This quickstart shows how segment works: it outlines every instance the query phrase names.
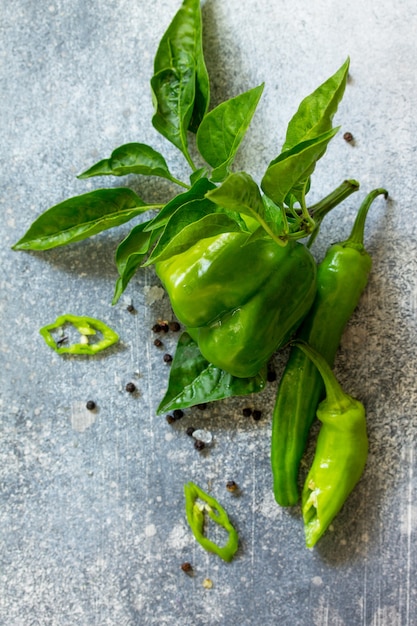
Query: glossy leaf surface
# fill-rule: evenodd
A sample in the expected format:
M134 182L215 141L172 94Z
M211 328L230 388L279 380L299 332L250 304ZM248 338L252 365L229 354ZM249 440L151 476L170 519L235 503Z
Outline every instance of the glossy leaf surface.
M128 235L119 245L116 252L115 259L119 277L116 282L112 304L116 304L129 282L148 254L151 247L163 230L162 228L146 231L145 229L149 223L149 221L137 225L132 229Z
M191 67L182 71L171 68L162 70L151 79L151 83L156 111L151 121L156 129L170 141L186 156L188 155L188 147L187 130L192 116L195 94L195 71Z
M209 181L205 177L196 181L191 189L183 193L179 194L175 197L163 207L155 218L153 218L147 227L147 231L158 227L166 225L173 214L177 211L179 207L183 206L197 199L203 199L208 191L214 188L214 184Z
M200 4L200 0L185 0L161 40L154 61L154 74L171 67L182 73L186 70L181 55L187 56L189 67L195 67L195 98L191 118L187 128L192 131L196 131L209 106L209 78L205 64L202 43L202 22Z
M255 219L272 238L281 244L279 238L283 233L283 229L281 212L277 207L273 207L272 203L264 202L259 189L256 183L249 174L242 172L238 172L229 175L220 187L208 192L206 195L212 201L227 209L235 211Z
M229 167L234 159L240 144L250 124L263 90L263 84L221 104L206 115L197 132L197 146L201 154L208 164L213 167L212 180L216 182L222 182L229 172Z
M117 188L113 189L100 189L68 199L50 208L37 218L26 233L12 248L19 250L45 250L82 240L103 231L125 223L137 215L149 209L150 205L146 205L132 190L125 188Z
M98 176L108 175L121 176L131 174L138 174L148 176L158 176L172 181L173 177L169 171L167 164L163 156L148 145L139 143L130 143L121 146L114 150L109 158L100 161L78 176L79 179L83 179Z
M313 173L317 161L324 153L329 142L338 131L340 129L336 128L331 130L316 138L298 144L293 148L283 153L270 164L262 180L261 185L264 192L277 204L282 204L289 193L298 185L307 179Z
M266 370L251 378L237 378L214 366L204 359L199 350L197 345L188 333L183 333L178 342L176 352L171 367L168 388L165 395L158 408L158 414L178 408L186 408L197 404L219 400L229 397L243 395L260 392L266 385Z
M305 141L316 137L328 131L332 128L332 121L345 90L348 75L349 65L349 60L348 58L338 71L302 101L296 113L288 124L285 142L282 150L284 151L292 148L298 144Z
M210 213L197 218L190 224L187 219L183 220L179 217L172 226L172 228L166 229L169 232L163 234L148 261L145 265L160 262L168 259L187 250L202 239L229 232L236 232L241 231L241 227L238 222L228 215L224 213Z

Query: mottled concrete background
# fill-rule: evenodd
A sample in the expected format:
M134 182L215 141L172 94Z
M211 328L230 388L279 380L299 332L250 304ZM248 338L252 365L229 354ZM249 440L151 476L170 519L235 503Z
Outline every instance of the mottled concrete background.
M206 0L203 6L207 63L212 81L212 105L266 81L265 93L236 163L258 179L281 146L287 123L300 101L351 55L351 78L336 120L343 127L314 174L312 198L320 198L347 177L360 179L362 190L329 215L313 251L319 260L329 243L346 237L358 205L368 191L383 184L390 192L392 201L376 200L369 217L365 239L375 262L369 287L345 334L337 359L337 373L346 389L366 403L369 421L370 452L367 473L316 550L306 551L299 509L281 510L274 504L269 467L269 441L275 382L259 397L219 403L204 413L193 409L172 427L154 413L166 386L168 371L150 329L157 317L171 316L166 298L149 305L149 288L159 284L151 268L136 275L127 292L138 313L128 313L125 298L115 308L110 305L116 273L112 254L129 225L66 248L38 254L11 252L10 247L42 211L68 197L102 186L131 185L147 202L167 200L175 187L154 179L77 181L75 175L125 142L142 141L164 152L172 170L180 177L188 175L185 161L151 126L152 105L149 84L156 45L178 7L178 0L13 0L0 6L1 267L0 580L0 624L6 626L104 626L191 625L410 626L417 623L416 572L416 323L416 53L417 9L414 1L264 0ZM241 536L239 555L230 565L204 552L192 537L184 519L183 484L194 480L225 504ZM96 358L62 358L50 350L39 335L39 328L64 312L99 317L121 333L121 345ZM189 425L207 427L215 436L212 448L199 455L184 432ZM258 423L240 414L247 403L263 411ZM239 498L224 490L230 478L241 486ZM190 578L179 569L184 560L193 562L195 575ZM164 336L166 351L174 351L176 334ZM130 396L123 387L134 380L139 392ZM89 398L98 404L94 414L84 408ZM354 134L354 146L342 140L346 130ZM279 373L285 360L285 352L275 359ZM206 577L214 581L212 590L202 587Z

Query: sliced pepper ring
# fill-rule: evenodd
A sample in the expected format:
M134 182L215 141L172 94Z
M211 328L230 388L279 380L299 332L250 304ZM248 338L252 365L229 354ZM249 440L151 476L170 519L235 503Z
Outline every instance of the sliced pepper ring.
M39 331L48 346L60 354L66 353L71 354L82 354L93 355L103 350L116 343L119 338L118 334L100 320L84 316L78 316L70 314L65 314L57 318L54 323L49 324L43 327ZM80 334L82 338L97 334L97 331L102 334L102 338L98 341L94 343L90 343L81 341L67 346L61 345L55 339L50 332L63 327L67 324L71 324Z
M187 519L194 536L203 548L210 552L215 553L227 562L231 561L238 548L238 535L236 530L231 523L225 510L217 501L217 500L205 492L193 482L188 482L184 487L186 503L186 513ZM204 533L205 511L206 511L211 520L223 528L228 532L228 541L224 546L220 546L207 538ZM197 500L201 500L206 505L201 505Z

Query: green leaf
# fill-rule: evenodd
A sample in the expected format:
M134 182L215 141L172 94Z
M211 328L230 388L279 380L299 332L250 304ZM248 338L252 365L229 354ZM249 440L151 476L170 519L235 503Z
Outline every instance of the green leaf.
M332 121L345 90L348 75L349 65L349 57L338 71L321 85L311 94L302 101L296 113L291 120L288 125L283 151L293 148L298 144L321 135L332 128Z
M191 185L193 185L199 180L202 178L206 178L209 174L209 169L206 167L202 167L193 172L190 176L190 181Z
M131 174L138 174L146 176L158 176L176 182L175 178L171 175L166 162L163 156L148 145L137 143L129 143L121 146L114 150L109 158L100 161L78 176L79 179L84 179L96 176L108 175L121 176Z
M232 217L225 213L210 213L190 223L185 216L180 216L175 225L175 230L167 227L169 234L164 232L161 238L149 259L144 265L164 261L187 250L192 246L202 239L215 236L227 232L240 232L242 229L239 223ZM174 219L175 215L169 222L169 227Z
M313 139L300 143L290 150L283 153L269 165L263 178L261 184L263 190L276 204L281 205L288 194L298 185L303 181L307 181L309 176L313 173L317 160L323 155L329 142L339 129L335 128Z
M279 208L274 206L271 202L264 202L259 189L256 183L249 174L242 172L237 172L229 175L227 179L218 187L207 193L206 197L222 207L248 216L256 220L262 227L279 245L283 245L283 241L280 238L283 234L282 214Z
M229 167L233 161L240 144L249 126L264 88L263 84L227 101L222 103L205 116L197 132L197 146L201 154L208 164L213 167L212 180L216 182L222 182L229 172Z
M100 189L68 199L52 207L43 213L36 219L23 237L12 247L16 250L45 250L82 240L103 231L120 225L155 206L146 204L131 190L127 188L116 188L114 189Z
M166 204L150 223L147 227L147 230L151 230L166 225L171 217L177 210L178 208L195 200L204 198L207 192L215 187L207 178L198 179L189 190L183 193L179 194Z
M152 119L152 123L156 129L160 133L170 141L182 152L189 162L187 131L192 115L195 96L195 73L192 66L182 71L171 68L163 69L152 77L151 84L155 108L155 113Z
M188 333L183 333L179 339L170 372L168 388L158 408L158 414L178 408L186 408L198 404L220 400L228 397L245 395L260 392L266 385L266 371L263 371L253 378L236 378L206 361L200 352L197 344Z
M146 231L145 228L149 225L149 221L139 224L134 227L123 241L119 245L116 251L115 259L119 277L116 282L112 304L116 304L131 279L143 261L152 246L162 232L162 228Z
M161 40L154 61L154 73L157 74L161 71L170 68L179 70L181 74L188 69L184 68L183 53L191 66L195 69L195 98L191 118L187 127L190 131L195 132L208 109L210 93L209 78L205 64L202 43L202 18L199 0L184 0L184 1Z
M145 265L149 265L155 262L159 258L167 246L172 248L173 241L184 228L199 220L203 217L216 211L217 206L205 198L198 198L180 206L170 218L166 224L165 228L157 244Z
M332 129L333 118L344 93L348 76L349 62L349 57L338 71L302 101L297 111L288 124L286 137L280 158L307 141L317 138ZM289 202L291 193L298 202L302 202L302 196L307 193L310 187L310 180L308 175L298 181L289 191L289 196L286 201ZM322 151L317 155L316 162L324 155L328 144L324 144Z

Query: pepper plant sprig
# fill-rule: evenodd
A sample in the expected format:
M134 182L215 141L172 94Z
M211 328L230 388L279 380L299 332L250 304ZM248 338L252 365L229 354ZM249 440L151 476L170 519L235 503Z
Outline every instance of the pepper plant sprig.
M135 226L117 249L115 259L119 274L113 300L115 304L138 268L167 258L189 248L201 239L225 232L242 231L247 233L249 241L261 237L270 237L279 245L286 245L289 240L315 235L324 216L332 208L359 188L355 180L346 181L320 202L308 208L306 198L317 161L323 156L330 141L339 130L331 124L345 89L350 59L345 61L338 71L303 100L288 126L285 141L281 151L270 163L258 184L247 172L232 172L234 159L255 112L264 88L262 84L227 100L210 110L210 82L204 59L202 40L202 20L199 0L185 0L163 36L156 53L151 88L155 110L152 120L153 126L182 153L190 167L190 182L182 181L171 172L163 154L143 143L129 143L116 148L109 157L98 162L77 177L83 179L99 176L114 176L139 175L160 177L186 189L167 203L148 204L129 188L103 188L73 197L52 207L39 216L20 240L13 246L15 250L43 250L76 242L156 210L159 214ZM206 163L201 168L196 165L190 149L190 134L194 133L198 160Z

